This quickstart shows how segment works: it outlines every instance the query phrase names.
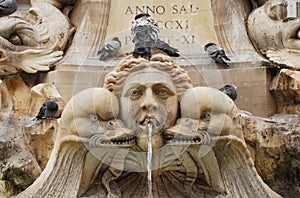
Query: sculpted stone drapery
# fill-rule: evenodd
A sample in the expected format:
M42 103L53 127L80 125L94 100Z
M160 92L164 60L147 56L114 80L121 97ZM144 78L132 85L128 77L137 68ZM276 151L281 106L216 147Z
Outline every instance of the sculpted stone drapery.
M101 88L92 88L81 92L73 97L71 101L66 105L61 118L55 147L46 168L38 179L27 189L16 197L73 197L77 196L122 197L146 197L149 193L147 187L147 160L148 136L149 130L147 124L153 125L152 141L153 147L153 164L152 168L153 176L153 197L187 196L192 197L246 197L250 196L263 197L280 197L265 184L257 174L247 149L241 128L241 118L239 110L228 96L216 89L204 87L192 88L189 78L185 72L168 56L161 54L155 54L149 61L145 59L137 59L130 56L125 58L116 69L107 75L105 85L111 92ZM119 107L118 98L120 103L120 115L118 116Z

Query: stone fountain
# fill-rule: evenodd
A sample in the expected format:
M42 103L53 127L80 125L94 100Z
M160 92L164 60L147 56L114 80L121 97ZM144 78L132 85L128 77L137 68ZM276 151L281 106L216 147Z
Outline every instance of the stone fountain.
M299 89L300 85L299 60L300 55L299 18L286 18L286 2L282 0L267 1L229 0L214 1L210 0L192 1L185 3L176 0L169 4L161 1L101 0L94 1L72 0L31 0L29 8L1 18L1 50L0 71L3 79L0 85L1 101L1 137L0 158L1 164L0 197L128 197L296 197L299 192L300 146ZM132 56L133 45L130 40L130 24L135 14L146 11L157 19L161 28L160 36L166 42L179 49L180 56L174 58L159 50L152 49L152 57L148 59ZM48 99L53 99L58 102L60 108L54 120L27 125L35 116L43 102ZM209 42L219 43L228 54L231 60L230 68L225 68L211 60L203 50L203 46ZM116 36L120 38L122 46L118 54L106 61L99 61L97 51L104 42ZM216 88L229 83L237 85L239 92L238 99L234 101Z

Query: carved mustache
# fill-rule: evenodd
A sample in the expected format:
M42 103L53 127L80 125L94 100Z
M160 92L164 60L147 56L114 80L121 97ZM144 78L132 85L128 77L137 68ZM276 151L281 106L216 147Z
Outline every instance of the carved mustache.
M159 120L154 117L148 116L147 115L145 116L141 119L138 121L138 125L146 126L150 123L155 126L161 125L160 124Z
M156 109L158 110L152 111L147 111L147 112L140 110L137 112L135 122L138 128L142 128L143 130L146 126L147 128L150 122L154 128L161 129L165 126L165 124L167 117L167 113L164 107L160 107Z

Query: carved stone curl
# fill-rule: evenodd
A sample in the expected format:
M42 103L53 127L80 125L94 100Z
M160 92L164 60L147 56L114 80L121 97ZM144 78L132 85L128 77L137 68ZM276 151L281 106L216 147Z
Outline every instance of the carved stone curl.
M29 73L35 73L38 71L47 71L62 58L63 52L71 35L75 30L71 24L67 16L70 9L70 7L66 8L64 13L60 10L62 5L68 4L66 2L57 7L57 1L37 1L33 0L31 3L33 7L29 9L26 18L27 19L14 16L6 16L0 18L0 74L4 75L17 73L20 70Z
M247 24L250 38L256 48L262 52L268 58L275 63L281 66L286 67L293 69L299 70L300 68L300 24L300 18L287 18L287 2L284 0L274 0L272 1L268 1L262 6L256 9L249 15Z

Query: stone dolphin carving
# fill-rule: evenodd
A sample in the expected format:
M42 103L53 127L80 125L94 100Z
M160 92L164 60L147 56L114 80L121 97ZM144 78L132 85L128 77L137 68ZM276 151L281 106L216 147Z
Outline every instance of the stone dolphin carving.
M96 157L87 156L88 152L91 147L99 147L107 144L102 142L99 137L92 141L91 137L100 136L107 140L109 138L117 138L120 133L124 136L128 132L119 121L114 119L117 115L119 110L117 98L110 92L103 88L90 88L79 93L72 98L67 104L62 114L57 136L54 148L46 167L37 180L24 191L15 197L38 197L42 198L49 197L75 197L82 191L86 190L91 182L96 171L100 163ZM107 178L102 180L107 183L112 180L108 173L116 171L112 167L103 175ZM106 184L107 188L109 188L109 184Z
M177 145L189 145L186 150L203 170L207 182L215 191L229 195L231 197L248 197L249 195L257 197L281 197L269 188L260 177L255 169L244 139L241 126L241 113L234 103L227 95L216 89L205 87L197 87L188 90L183 96L180 102L181 106L181 118L174 127L167 129L166 133L170 144L174 146ZM231 185L238 182L241 185Z

